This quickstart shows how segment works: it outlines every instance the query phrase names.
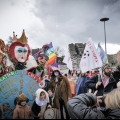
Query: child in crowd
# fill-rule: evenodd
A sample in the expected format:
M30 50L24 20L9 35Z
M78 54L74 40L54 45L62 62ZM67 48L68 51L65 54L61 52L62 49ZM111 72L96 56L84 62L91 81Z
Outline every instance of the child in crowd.
M51 108L51 106L49 102L49 100L48 93L44 90L40 88L36 91L36 97L34 102L32 106L32 112L38 117L34 117L34 119L44 119L44 113L47 108Z
M36 116L32 113L31 108L31 107L26 104L29 100L23 92L22 94L20 94L17 98L17 102L16 107L13 113L13 119L30 119L31 116Z

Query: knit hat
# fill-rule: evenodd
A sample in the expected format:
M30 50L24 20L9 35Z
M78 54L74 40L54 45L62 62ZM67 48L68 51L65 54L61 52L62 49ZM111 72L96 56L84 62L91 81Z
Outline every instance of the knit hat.
M20 94L17 98L18 104L19 104L24 101L29 102L29 100L23 92L22 94Z
M103 71L107 68L111 68L112 67L108 64L104 64L102 67L102 71Z

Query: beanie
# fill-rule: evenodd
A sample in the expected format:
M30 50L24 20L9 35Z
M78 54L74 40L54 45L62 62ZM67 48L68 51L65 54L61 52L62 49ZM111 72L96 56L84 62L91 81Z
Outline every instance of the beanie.
M24 101L29 102L29 101L25 94L24 93L20 94L17 98L18 104L19 104Z
M104 64L102 67L102 71L103 71L107 68L111 68L112 67L108 64Z

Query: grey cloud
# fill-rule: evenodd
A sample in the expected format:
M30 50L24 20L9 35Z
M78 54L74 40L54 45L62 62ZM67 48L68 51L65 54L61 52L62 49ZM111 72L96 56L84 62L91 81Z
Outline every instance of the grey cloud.
M119 32L120 30L120 21L119 23L120 15L120 1L118 0L68 0L54 0L56 1L48 0L36 0L35 7L36 8L32 10L36 16L36 17L41 19L44 25L45 30L40 30L38 33L37 38L42 40L41 43L54 41L55 45L60 45L64 47L65 45L70 43L81 42L85 43L87 41L88 37L91 37L95 43L99 42L104 43L104 25L101 21L100 23L100 18L107 17L111 18L110 19L110 20L106 22L106 31L107 43L113 43L120 44L119 42L120 36ZM33 34L31 30L31 37L34 36L34 32ZM64 43L66 44L61 44Z
M13 2L11 2L11 5L14 6L16 4Z

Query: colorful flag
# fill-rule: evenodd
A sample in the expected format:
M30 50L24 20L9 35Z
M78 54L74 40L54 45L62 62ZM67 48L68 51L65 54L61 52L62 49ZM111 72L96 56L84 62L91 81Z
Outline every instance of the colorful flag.
M100 44L99 42L98 45L97 50L100 56L103 63L104 65L104 63L108 63L108 60L106 54Z
M72 64L70 53L69 52L67 47L65 51L65 56L63 60L63 62L67 64L67 66L71 71L73 69Z
M83 55L82 56L80 63L80 68L82 71L84 73L91 70L102 66L102 61L97 51L97 49L96 49L94 44L91 38L89 38L86 44Z
M53 47L52 42L49 44L49 47L46 53L46 54L49 58L50 59L46 62L46 66L51 65L53 65L56 61L56 54Z

